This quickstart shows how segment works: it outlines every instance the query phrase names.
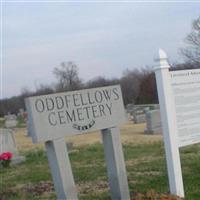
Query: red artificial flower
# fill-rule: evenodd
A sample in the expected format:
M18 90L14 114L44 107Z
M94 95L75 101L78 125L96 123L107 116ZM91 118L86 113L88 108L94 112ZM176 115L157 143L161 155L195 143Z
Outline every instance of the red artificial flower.
M0 155L0 160L8 160L12 158L13 154L10 152L5 152Z

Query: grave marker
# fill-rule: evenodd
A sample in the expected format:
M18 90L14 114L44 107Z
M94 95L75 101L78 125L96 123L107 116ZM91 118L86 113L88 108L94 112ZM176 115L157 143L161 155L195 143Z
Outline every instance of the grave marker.
M5 120L5 127L8 128L15 128L17 125L17 118L15 114L9 114L4 116Z
M13 154L12 163L13 164L17 164L22 162L25 161L25 157L20 155L19 154L17 150L17 148L14 135L14 131L11 129L7 129L3 128L1 129L0 130L0 154L4 153L5 152L11 152Z
M123 155L122 146L120 140L118 126L126 121L125 113L120 86L116 85L117 86L112 86L62 93L26 98L26 108L28 112L29 119L28 122L29 132L34 143L45 142L45 145L50 166L54 182L57 198L64 199L77 199L77 194L67 150L63 137L70 135L83 134L90 131L101 130L106 160L112 199L130 199L128 189L128 185Z
M158 134L162 132L161 119L160 114L160 110L150 110L146 112L146 128L145 133L150 134Z
M0 130L0 154L4 153L5 152L10 152L14 154L18 153L17 152L17 150L14 136L13 131L14 130L2 128Z

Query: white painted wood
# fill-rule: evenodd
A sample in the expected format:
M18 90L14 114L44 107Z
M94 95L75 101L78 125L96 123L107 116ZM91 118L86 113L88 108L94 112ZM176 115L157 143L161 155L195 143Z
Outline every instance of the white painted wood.
M120 132L119 128L115 127L110 129L105 129L101 131L104 148L104 152L106 161L108 175L109 179L109 183L111 192L111 196L113 200L130 200L126 171L123 153L122 146L120 139Z
M171 82L173 90L176 109L177 126L178 130L179 147L187 146L188 145L198 143L200 142L200 69L194 69L190 70L184 70L172 71L170 72L171 78Z
M179 149L178 145L177 128L175 106L170 77L169 70L170 67L167 61L167 57L165 52L164 51L160 49L159 51L160 61L160 66L159 66L154 69L155 71L159 101L161 113L161 117L163 130L165 148L167 163L168 175L171 195L172 193L181 197L184 197L184 192L181 167Z
M45 144L47 154L49 163L50 165L52 176L57 197L58 200L76 200L78 199L75 185L73 175L69 158L66 146L64 139L56 139L58 140L51 141L47 141Z
M28 112L29 122L29 128L30 134L34 143L57 139L65 136L70 135L80 134L97 130L113 127L126 122L126 118L125 113L121 91L119 84L114 86L110 86L76 91L71 92L59 93L48 95L38 96L34 97L30 97L26 99L26 108Z

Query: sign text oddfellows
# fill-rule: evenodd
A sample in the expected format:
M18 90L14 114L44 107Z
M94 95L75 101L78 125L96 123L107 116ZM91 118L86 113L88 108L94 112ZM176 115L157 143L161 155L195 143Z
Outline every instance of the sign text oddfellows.
M116 85L117 86L112 86L90 89L76 91L42 96L32 97L26 99L26 105L29 113L31 113L31 118L29 121L30 132L34 142L39 142L57 138L62 137L66 135L79 134L85 132L97 130L112 127L124 123L126 119L123 104L122 96L120 86Z
M79 92L72 94L67 94L62 96L48 97L43 99L39 98L35 100L35 108L37 112L41 113L45 112L49 112L48 115L48 121L50 125L54 126L73 122L86 120L98 118L103 116L112 115L112 103L110 102L111 98L115 101L119 99L119 95L117 92L117 88L113 88L112 90L97 90L92 94L88 92L84 94ZM68 108L73 107L73 110ZM107 103L101 103L104 101ZM57 111L53 110L57 109Z

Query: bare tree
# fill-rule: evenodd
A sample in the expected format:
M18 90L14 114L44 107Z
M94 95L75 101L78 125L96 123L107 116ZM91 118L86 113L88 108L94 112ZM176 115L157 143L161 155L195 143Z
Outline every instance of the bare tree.
M53 72L56 77L58 80L58 82L56 90L58 91L62 91L66 90L69 91L77 89L79 89L81 85L81 81L78 75L78 68L76 64L72 62L62 62L60 66L61 67L58 67L54 68Z
M54 93L53 86L45 84L40 84L36 89L36 93L35 91L34 96L37 95L42 95Z
M111 79L108 79L104 77L100 76L96 77L92 79L87 82L86 81L85 88L91 88L100 87L112 85L119 84L119 80L115 78Z
M135 103L139 93L139 88L141 80L141 73L137 70L130 70L126 69L123 73L123 75L120 81L121 86L124 99L124 103L126 104L131 103Z
M155 75L151 69L151 68L146 67L148 68L143 68L141 71L141 80L140 84L138 97L137 99L137 103L145 104L148 103L158 103L158 99L157 92L156 84Z
M185 57L187 61L199 64L200 62L200 16L195 20L193 21L192 25L192 29L191 33L187 36L185 40L186 44L186 47L180 50Z
M21 89L21 96L25 97L24 98L32 95L32 93L29 88L25 87L24 87L22 88Z

